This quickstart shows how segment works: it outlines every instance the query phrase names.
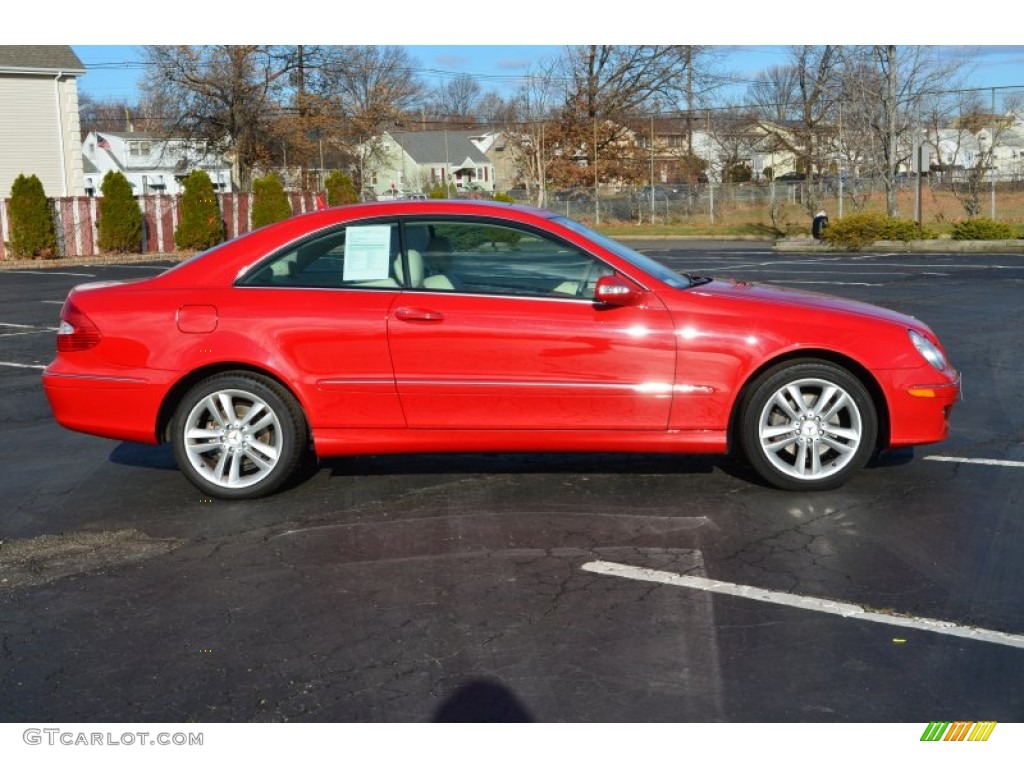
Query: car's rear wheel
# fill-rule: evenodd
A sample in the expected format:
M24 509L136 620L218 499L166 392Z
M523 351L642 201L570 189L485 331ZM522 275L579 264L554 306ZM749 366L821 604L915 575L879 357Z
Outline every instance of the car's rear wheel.
M214 375L200 382L187 392L178 405L171 426L171 438L178 466L192 483L211 496L227 499L244 499L260 497L278 490L296 471L306 450L307 428L300 407L292 395L271 379L256 374L237 372Z
M741 442L744 454L755 471L767 482L779 488L790 490L823 490L838 487L864 466L874 451L877 437L878 419L872 398L860 380L841 367L822 361L805 361L786 364L769 371L754 383L740 413Z

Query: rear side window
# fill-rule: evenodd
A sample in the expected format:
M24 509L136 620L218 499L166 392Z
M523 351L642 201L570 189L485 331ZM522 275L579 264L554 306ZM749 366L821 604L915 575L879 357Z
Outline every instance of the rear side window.
M349 226L323 233L281 252L240 280L238 284L248 286L302 288L367 288L398 289L401 283L401 262L399 258L398 227L391 223L369 223Z

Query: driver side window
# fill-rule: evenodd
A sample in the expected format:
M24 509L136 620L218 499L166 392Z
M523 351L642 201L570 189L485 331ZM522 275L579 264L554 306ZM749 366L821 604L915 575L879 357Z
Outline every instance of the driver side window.
M407 222L403 227L403 238L411 274L415 277L411 287L431 291L453 291L508 296L574 298L593 300L597 278L614 273L610 267L582 250L533 231L487 221L433 220Z

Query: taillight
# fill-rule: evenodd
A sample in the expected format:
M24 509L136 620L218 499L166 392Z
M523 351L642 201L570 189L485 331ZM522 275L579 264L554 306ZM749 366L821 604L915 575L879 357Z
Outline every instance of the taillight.
M57 337L57 349L61 352L81 351L90 349L98 344L101 339L101 334L95 324L80 310L70 301L66 301L61 314L61 320Z

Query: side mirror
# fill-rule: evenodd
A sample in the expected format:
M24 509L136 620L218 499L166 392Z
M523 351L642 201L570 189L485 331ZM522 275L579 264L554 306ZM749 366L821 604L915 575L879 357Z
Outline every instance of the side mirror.
M612 275L600 277L596 284L594 298L596 302L610 306L628 306L638 303L642 295L642 291L634 284L620 277Z

